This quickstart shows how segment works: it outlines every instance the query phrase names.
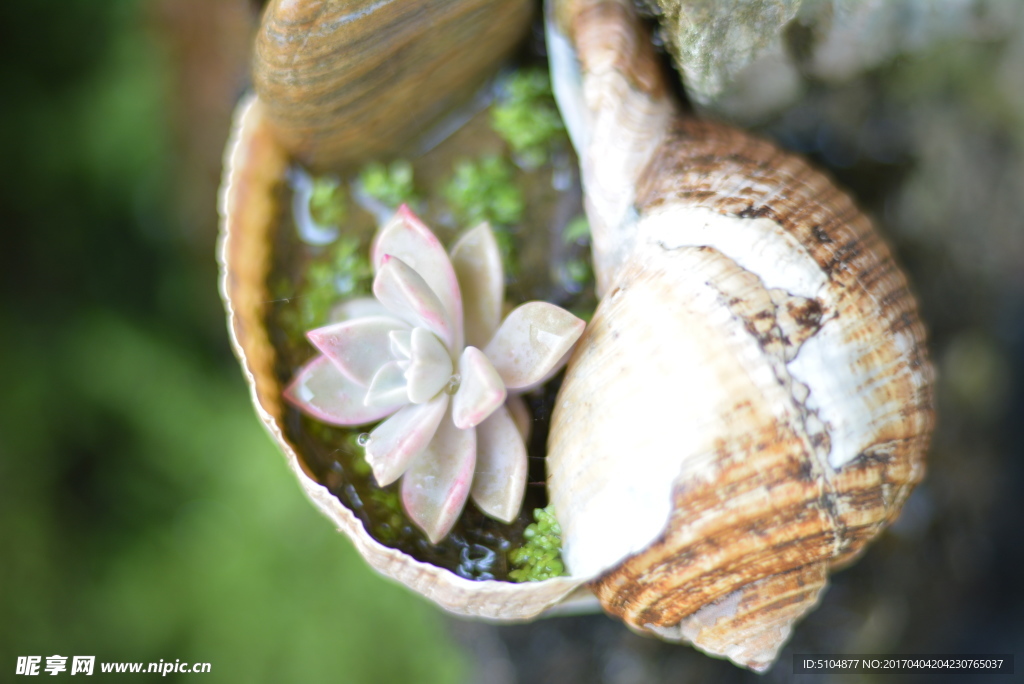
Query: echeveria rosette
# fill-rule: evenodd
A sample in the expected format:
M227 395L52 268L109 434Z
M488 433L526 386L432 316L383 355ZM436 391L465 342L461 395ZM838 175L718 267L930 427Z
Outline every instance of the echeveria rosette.
M504 286L501 257L494 235L486 222L464 234L452 248L450 258L435 235L404 205L377 234L371 255L375 272L374 297L348 301L336 311L336 322L306 334L320 354L298 370L283 396L302 411L326 423L344 426L366 425L390 416L370 433L365 454L379 485L386 486L401 478L401 498L409 517L436 543L445 537L459 516L469 496L485 514L509 523L517 516L523 499L528 467L525 439L530 428L525 405L515 394L539 385L561 367L583 330L584 322L558 306L542 302L524 303L502 320Z

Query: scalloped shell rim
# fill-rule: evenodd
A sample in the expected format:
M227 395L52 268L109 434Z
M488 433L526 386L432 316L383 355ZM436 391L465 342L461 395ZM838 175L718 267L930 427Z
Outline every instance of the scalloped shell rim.
M224 171L219 196L220 232L217 251L220 293L226 309L232 347L241 364L256 412L269 435L281 450L304 491L313 504L351 539L359 552L375 570L399 582L456 615L494 620L511 621L531 619L568 596L589 578L569 577L520 584L496 581L475 581L462 578L447 570L416 560L400 551L381 544L368 534L360 520L309 474L285 436L274 414L281 412L280 389L271 370L274 352L261 325L260 305L267 299L259 296L266 276L267 232L271 229L274 186L280 181L288 161L263 119L262 107L255 95L247 95L237 105L224 158Z

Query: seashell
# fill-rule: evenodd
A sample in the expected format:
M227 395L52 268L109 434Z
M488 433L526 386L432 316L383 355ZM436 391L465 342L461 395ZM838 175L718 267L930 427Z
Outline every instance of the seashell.
M232 346L241 363L256 411L270 436L279 447L310 501L351 539L359 552L375 570L401 583L456 615L497 620L524 620L568 599L584 579L568 577L521 584L497 581L473 581L427 563L420 562L398 550L384 546L369 534L359 519L324 486L315 480L284 433L282 388L274 373L275 354L264 324L267 303L270 299L266 284L270 263L270 235L277 218L276 193L286 174L289 160L265 117L262 104L256 97L248 97L237 107L234 126L225 155L225 171L220 194L221 235L217 253L221 272L220 289L225 303Z
M556 4L548 35L556 93L580 155L601 302L572 359L556 402L548 445L548 491L563 530L563 557L573 575L599 577L590 585L605 609L640 631L682 641L755 670L767 670L798 619L817 603L831 570L848 563L893 518L924 470L923 460L933 423L932 371L915 302L887 247L852 201L806 162L744 132L716 123L685 118L679 113L630 4L613 0L570 0Z
M352 0L273 0L268 4L256 39L253 71L255 88L265 107L265 116L287 151L305 163L318 167L395 154L443 114L468 97L523 38L534 6L529 0L457 0L452 2Z

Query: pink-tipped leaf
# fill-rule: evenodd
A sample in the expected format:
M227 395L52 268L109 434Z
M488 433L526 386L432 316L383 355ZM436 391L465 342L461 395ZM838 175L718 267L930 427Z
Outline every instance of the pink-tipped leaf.
M452 361L445 347L434 334L423 328L414 328L411 335L411 345L410 364L405 372L409 401L416 404L425 402L437 395L445 386L451 378L453 371Z
M400 406L408 403L408 394L404 370L399 362L392 361L383 365L374 376L364 398L364 403L367 407L382 406Z
M370 406L364 404L366 388L353 382L343 374L331 360L321 354L299 369L292 381L284 390L283 395L285 399L307 414L325 423L343 426L361 425L374 422L396 411L407 400Z
M329 325L309 331L307 336L311 343L327 357L333 361L344 375L357 384L367 387L380 367L392 360L389 345L391 331L408 329L408 325L402 321L391 317L363 317Z
M391 316L386 308L373 297L362 297L343 301L332 308L327 319L332 323L339 323L359 318L374 316Z
M453 422L458 428L465 429L477 426L481 423L505 402L507 392L504 384L496 369L479 349L471 346L465 349L459 360L459 374L461 378L461 384L453 399Z
M373 471L375 479L380 486L385 486L395 481L405 472L412 460L427 447L434 435L449 403L449 396L443 393L431 401L423 404L408 404L371 432L365 450L366 459Z
M524 443L529 443L532 427L533 418L530 410L523 398L517 394L509 394L506 400L505 407L509 412L512 419L520 433Z
M527 451L520 432L506 408L502 406L476 428L477 436L477 460L471 495L476 505L487 515L505 522L510 522L517 517L522 504L528 473L528 460Z
M446 536L460 515L470 492L476 459L476 439L475 430L460 430L454 426L449 411L430 444L412 463L402 479L401 492L403 505L413 522L425 532L432 543L438 543Z
M544 302L528 302L515 309L502 323L497 333L483 351L494 365L509 390L528 388L544 379L564 358L583 332L585 322L560 307Z
M442 244L430 230L406 205L402 205L391 220L378 233L373 246L372 259L374 268L379 271L388 255L399 258L420 275L438 298L452 323L451 337L443 337L451 353L455 354L463 345L463 312L458 280L450 260Z
M451 249L451 259L460 287L464 317L465 343L482 349L490 340L500 325L504 293L504 277L501 257L497 242L489 224L485 222L463 235Z
M385 254L373 283L373 291L378 300L394 315L415 326L424 327L433 332L450 348L454 333L452 320L437 296L421 276L400 258Z

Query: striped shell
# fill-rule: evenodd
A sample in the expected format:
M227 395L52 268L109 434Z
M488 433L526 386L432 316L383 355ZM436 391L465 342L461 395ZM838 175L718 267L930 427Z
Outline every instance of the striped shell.
M575 575L600 577L590 585L605 609L637 629L692 644L757 671L768 668L797 620L816 604L831 570L854 559L895 515L922 473L933 420L931 369L914 300L887 247L847 196L800 158L727 125L685 118L677 112L629 3L606 0L567 1L556 6L549 37L557 95L580 153L601 302L572 359L554 411L548 447L549 493L562 526L566 567Z
M441 2L426 0L270 0L256 38L253 70L255 88L264 104L267 120L286 149L305 163L319 167L396 154L453 107L468 98L521 41L533 10L531 0L464 0Z

